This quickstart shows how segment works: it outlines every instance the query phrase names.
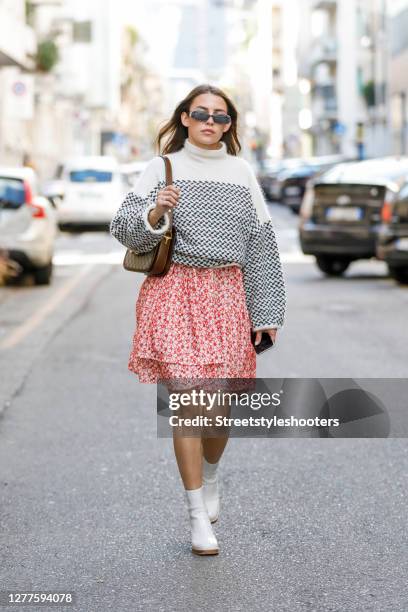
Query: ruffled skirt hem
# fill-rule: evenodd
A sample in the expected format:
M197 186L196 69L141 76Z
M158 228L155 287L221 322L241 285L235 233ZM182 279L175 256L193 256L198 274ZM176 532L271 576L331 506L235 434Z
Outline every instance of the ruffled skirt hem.
M190 382L195 379L253 379L256 375L256 354L250 339L251 324L247 307L241 267L235 266L220 268L198 268L172 263L168 272L164 277L146 277L141 287L136 305L136 326L131 353L129 358L128 369L137 375L142 383L155 383L160 380L181 379Z

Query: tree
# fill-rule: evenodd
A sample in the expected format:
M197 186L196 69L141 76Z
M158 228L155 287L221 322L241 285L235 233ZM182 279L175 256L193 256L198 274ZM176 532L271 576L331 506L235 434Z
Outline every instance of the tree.
M53 40L49 39L50 40L45 40L40 43L39 44L37 49L36 60L37 69L42 72L50 72L57 63L59 59L59 53L58 48L56 44Z
M372 107L375 106L375 84L373 80L369 80L363 87L363 95L365 99L366 103L368 107Z

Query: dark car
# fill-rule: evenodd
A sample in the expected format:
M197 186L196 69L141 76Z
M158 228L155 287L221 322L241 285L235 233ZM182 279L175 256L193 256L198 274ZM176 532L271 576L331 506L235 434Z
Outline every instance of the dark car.
M303 159L295 158L286 158L288 159L276 160L272 160L270 159L264 160L262 167L258 172L258 179L266 197L270 200L279 201L281 197L281 188L280 177L285 171L299 167L305 163Z
M300 207L308 180L315 174L315 170L309 165L302 164L298 167L281 171L276 178L275 190L276 196L274 199L279 200L283 204L296 212Z
M342 275L353 260L376 257L376 246L381 220L381 212L383 205L399 191L408 174L408 157L386 157L356 162L343 163L335 166L316 179L310 182L301 206L299 231L300 235L300 242L303 253L314 255L319 269L329 275Z
M280 186L281 202L290 208L293 212L298 213L303 199L308 181L342 161L347 161L340 156L326 156L328 157L314 158L305 161L305 163L295 168L287 170L279 174L278 179Z
M377 257L386 262L391 276L397 280L400 284L408 284L408 181L402 187L398 194L392 199L384 203L381 214L382 222L379 232L377 246Z

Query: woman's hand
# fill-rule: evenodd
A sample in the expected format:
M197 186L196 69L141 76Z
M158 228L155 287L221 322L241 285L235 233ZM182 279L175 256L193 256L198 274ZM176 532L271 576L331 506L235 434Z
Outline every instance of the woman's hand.
M258 345L262 337L262 333L264 332L268 333L273 342L275 342L277 330L277 328L270 328L268 329L260 330L256 332L255 343L255 345Z
M158 222L165 213L172 209L177 205L180 194L180 189L173 185L169 185L164 188L158 192L156 203L156 207L149 212L148 219L150 224L155 227Z
M166 212L168 212L176 206L178 202L180 194L180 188L176 187L173 185L169 185L164 188L158 192L156 203L156 207L155 211L162 216Z

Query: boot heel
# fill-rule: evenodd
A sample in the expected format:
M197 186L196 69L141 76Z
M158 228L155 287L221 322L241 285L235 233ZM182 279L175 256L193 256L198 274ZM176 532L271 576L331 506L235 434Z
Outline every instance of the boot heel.
M218 555L219 553L219 549L217 548L215 549L201 550L193 548L192 547L192 552L197 555L203 556L206 555Z

